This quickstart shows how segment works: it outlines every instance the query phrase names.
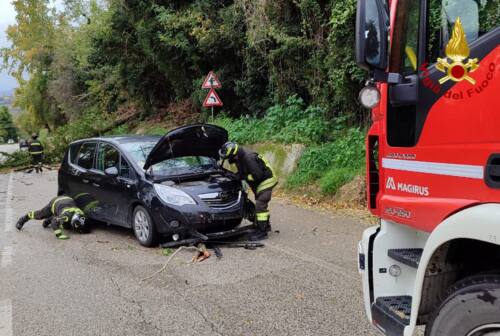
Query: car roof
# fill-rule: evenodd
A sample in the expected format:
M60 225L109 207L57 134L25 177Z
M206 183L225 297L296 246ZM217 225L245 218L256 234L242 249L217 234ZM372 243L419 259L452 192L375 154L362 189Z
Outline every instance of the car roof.
M118 145L127 143L140 142L158 142L162 136L150 135L118 135L116 136L107 136L97 137L82 139L75 141L70 144L71 145L84 142L97 141L103 141L111 143Z

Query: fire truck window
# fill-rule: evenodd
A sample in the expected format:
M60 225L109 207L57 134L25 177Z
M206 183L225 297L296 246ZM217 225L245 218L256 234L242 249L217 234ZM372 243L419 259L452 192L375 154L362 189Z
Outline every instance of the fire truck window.
M467 40L469 44L500 25L500 13L497 0L431 0L429 7L427 40L428 38L427 57L430 63L435 62L437 58L445 56L445 48L451 36L452 30L456 20L460 18Z
M420 15L420 1L408 1L404 4L406 7L404 21L402 29L402 40L404 44L400 50L402 60L401 65L400 73L407 75L414 73L416 73L418 61L417 59L419 43L418 44L419 37Z

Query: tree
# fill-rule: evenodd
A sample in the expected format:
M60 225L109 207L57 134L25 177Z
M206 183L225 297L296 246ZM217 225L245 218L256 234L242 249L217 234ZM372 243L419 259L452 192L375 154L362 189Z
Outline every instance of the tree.
M11 114L6 106L0 106L0 138L2 138L5 140L11 139L16 140L17 136L17 131L14 125Z

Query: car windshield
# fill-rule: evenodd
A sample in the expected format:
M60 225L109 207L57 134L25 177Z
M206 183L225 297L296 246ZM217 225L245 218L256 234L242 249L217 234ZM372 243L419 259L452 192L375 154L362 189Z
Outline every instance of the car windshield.
M215 159L202 156L189 156L185 157L174 158L157 163L150 168L151 173L156 176L172 176L196 173L202 173L211 171L217 168L217 163ZM149 154L157 142L135 142L133 143L128 143L122 144L122 148L129 154L141 169L142 169Z

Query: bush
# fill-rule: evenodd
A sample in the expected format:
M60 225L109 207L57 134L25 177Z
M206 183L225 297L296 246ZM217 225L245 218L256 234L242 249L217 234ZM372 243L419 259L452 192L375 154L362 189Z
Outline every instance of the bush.
M281 143L294 143L313 144L322 142L328 140L330 136L331 123L325 121L325 114L324 110L318 107L310 106L306 108L302 99L295 96L291 96L287 100L285 105L274 105L268 109L264 118L260 119L249 117L244 117L237 119L233 119L224 115L217 117L214 123L227 129L231 139L237 142L248 144L252 144L264 141L275 141Z
M109 127L110 123L103 114L97 111L88 111L78 119L72 121L65 125L59 127L45 137L41 137L41 141L45 144L46 148L45 152L46 158L49 162L57 162L61 160L68 145L72 142L76 140L100 135L103 130Z
M14 167L18 167L27 166L31 164L31 157L27 151L21 151L19 150L12 153L6 153L0 152L0 157L5 157L6 159L2 161L0 161L0 168Z
M299 162L297 170L291 175L287 181L287 187L294 188L302 186L320 180L321 190L328 195L336 192L341 182L345 183L363 170L365 153L364 142L365 133L358 128L353 128L348 130L341 136L339 132L337 139L332 142L321 145L311 146L306 149Z
M357 172L356 167L350 168L332 168L321 178L320 183L320 187L323 194L335 194L339 189L341 187L350 181L356 176Z

